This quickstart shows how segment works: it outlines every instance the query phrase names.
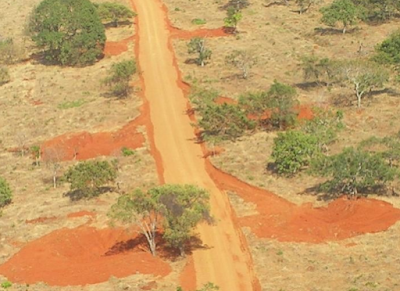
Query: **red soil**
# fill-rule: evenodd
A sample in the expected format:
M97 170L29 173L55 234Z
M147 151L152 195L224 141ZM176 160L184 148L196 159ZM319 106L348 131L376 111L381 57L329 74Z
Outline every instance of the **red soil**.
M53 155L57 152L57 157L61 160L70 160L75 159L80 160L84 160L100 156L108 156L125 147L134 149L143 146L144 140L144 136L136 131L136 127L143 121L143 117L141 116L133 121L132 121L116 132L105 132L93 133L93 134L86 132L70 134L65 134L57 137L42 144L41 148L44 160L49 159L54 159Z
M106 42L104 49L104 51L103 51L106 56L115 56L127 51L129 42L130 42L135 38L132 36L120 41L116 42L112 42L110 41Z
M258 237L273 238L283 241L318 243L335 240L339 240L367 233L373 233L386 230L400 219L400 209L395 208L389 203L374 199L367 199L349 200L345 198L338 199L330 203L328 207L314 208L309 204L298 206L287 201L270 192L257 188L221 171L212 165L210 161L206 161L207 169L215 183L222 189L234 191L247 202L255 203L259 214L245 217L239 219L240 225L250 227Z
M180 286L181 286L183 290L195 290L196 288L196 275L193 257L191 256L187 258L187 260L186 265L181 273L179 278Z
M93 218L96 216L96 213L88 211L84 211L86 210L82 211L71 213L67 215L67 218L76 218L85 216L89 216Z
M63 229L57 230L39 239L26 244L20 251L0 267L0 273L13 282L31 284L42 281L50 285L60 286L93 284L107 281L111 275L119 278L128 276L136 273L147 274L153 274L157 276L165 276L171 272L171 267L165 262L160 259L140 250L137 246L138 241L137 237L128 236L125 231L118 229L98 229L90 227L81 227L73 229Z

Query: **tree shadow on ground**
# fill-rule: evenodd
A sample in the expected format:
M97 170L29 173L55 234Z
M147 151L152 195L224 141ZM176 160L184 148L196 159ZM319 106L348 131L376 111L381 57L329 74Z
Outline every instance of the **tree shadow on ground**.
M314 88L326 87L328 84L326 82L320 81L313 81L311 82L303 82L294 84L294 86L295 86L301 89L306 91L316 89Z
M120 241L111 246L104 256L111 256L133 251L139 251L150 252L148 245L147 238L142 234L140 234L134 238L124 241ZM182 257L180 250L176 248L170 247L162 237L162 233L158 232L156 233L157 255L161 258L169 260L174 261ZM210 247L203 244L200 238L196 236L191 236L188 242L185 243L184 247L184 251L185 255L191 255L194 250L203 249L209 249Z
M331 28L326 28L318 27L314 29L315 34L324 35L343 35L343 29ZM353 27L355 28L347 29L345 34L350 34L360 30L361 29L357 27Z
M104 29L113 28L118 28L122 26L126 26L129 25L129 26L133 24L133 22L129 20L126 20L122 21L118 21L117 23L115 22L109 22L102 25L106 28Z
M78 189L71 191L69 191L63 194L63 197L69 197L71 201L77 201L90 198L97 197L102 194L109 192L111 192L115 190L115 187L105 186L103 187L99 187L94 193L90 193L90 195L85 191Z

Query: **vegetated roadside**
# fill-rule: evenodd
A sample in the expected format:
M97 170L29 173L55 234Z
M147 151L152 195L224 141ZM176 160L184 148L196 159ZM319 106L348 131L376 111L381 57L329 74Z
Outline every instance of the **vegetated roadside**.
M0 224L2 244L0 248L1 264L5 262L30 242L34 241L57 230L61 233L65 227L72 229L85 225L92 229L109 227L109 220L106 215L110 206L121 193L125 193L139 187L149 187L159 184L154 160L149 151L149 146L147 141L138 149L123 149L124 144L111 153L110 157L98 158L107 161L118 160L118 174L114 191L91 200L71 201L69 197L64 195L69 189L57 179L57 188L53 188L53 170L57 169L56 175L59 179L67 168L78 163L77 159L62 157L63 153L57 153L57 159L43 160L36 155L36 149L46 141L61 135L88 132L80 138L79 144L89 144L92 138L91 134L107 132L112 139L117 138L114 133L139 116L142 103L140 96L140 83L137 73L130 84L135 90L128 98L120 98L110 97L108 93L109 88L100 81L105 79L113 64L130 59L134 56L134 41L135 28L134 24L108 28L106 32L108 41L117 43L123 41L127 49L116 56L106 55L102 60L91 66L81 67L46 66L34 54L29 57L33 49L33 44L26 35L25 22L34 7L40 4L40 0L27 3L20 1L3 1L0 5L3 13L0 19L1 25L4 29L0 32L1 40L11 38L19 53L17 62L7 65L10 78L0 88L0 108L3 113L0 118L1 152L0 176L4 177L10 185L13 193L13 201L1 210ZM175 271L168 277L155 284L153 275L144 275L138 274L121 279L112 276L103 283L81 287L58 287L42 283L32 284L28 287L23 284L13 284L10 290L21 290L25 288L39 290L121 290L125 288L155 288L175 290L179 280L177 276L186 263L182 260L171 264ZM118 241L118 230L110 230L110 237L103 242L114 244ZM139 126L138 130L147 139L144 126ZM100 135L99 143L91 151L96 151L102 142ZM130 2L121 0L120 3L130 7ZM1 276L0 283L7 282L5 277ZM78 243L85 244L84 235ZM99 231L92 236L101 235ZM85 252L82 248L75 249Z
M313 28L326 27L320 23L321 15L319 9L333 1L322 1L301 15L293 12L298 6L289 0L289 6L279 4L266 7L265 1L251 1L250 5L242 11L243 17L239 25L239 32L236 36L221 38L205 38L205 42L212 55L203 68L187 61L192 57L187 53L187 41L175 40L174 45L180 69L187 83L210 89L216 89L219 95L236 99L242 94L248 91L268 90L274 79L295 87L301 104L339 109L343 112L345 128L339 132L336 142L329 146L330 154L340 153L344 147L353 146L370 137L394 136L400 129L397 125L398 115L397 108L399 103L394 73L387 87L391 90L365 96L361 109L356 109L356 100L350 88L317 86L313 88L305 86L302 72L299 66L303 55L313 55L335 59L348 59L363 58L373 55L376 46L397 29L395 20L375 26L359 23L354 31L322 35ZM390 248L381 249L379 245L388 239L394 246L400 239L396 234L397 224L387 231L379 234L370 234L342 241L320 245L281 243L274 240L256 238L249 229L245 231L251 247L261 285L265 288L277 290L371 290L375 288L393 290L400 282L389 276L398 270L395 266L396 257L390 254ZM241 137L234 142L226 141L217 144L226 150L213 157L212 162L218 167L253 185L267 189L288 200L298 204L309 202L316 206L326 205L327 201L319 200L317 196L305 194L306 190L326 180L309 176L304 173L291 178L278 176L267 169L276 133L262 131ZM184 29L198 27L192 19L204 19L202 27L214 28L222 26L225 15L220 8L225 2L204 1L194 4L194 9L184 1L166 1L172 23ZM225 65L225 57L236 49L248 50L258 58L247 79L239 78L239 71ZM255 206L232 193L232 202L239 216L245 217L254 214ZM379 196L378 198L399 207L398 198L391 196ZM386 265L385 260L392 262L390 267ZM323 275L328 269L329 279ZM376 258L376 253L382 253L382 257ZM384 268L384 272L378 273L374 272ZM396 181L392 186L397 187ZM332 256L334 262L329 261Z

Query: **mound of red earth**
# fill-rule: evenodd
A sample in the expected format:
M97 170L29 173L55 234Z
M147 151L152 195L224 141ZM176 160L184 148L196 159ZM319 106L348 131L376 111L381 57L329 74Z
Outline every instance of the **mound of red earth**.
M128 49L128 45L133 39L134 41L134 36L131 36L127 38L120 41L115 42L109 41L106 42L103 53L107 56L115 56L127 51Z
M367 199L349 200L345 198L338 199L330 203L327 207L313 208L311 204L306 204L298 206L270 192L250 185L214 167L211 163L207 161L207 169L213 179L220 189L234 191L247 202L255 203L258 214L239 218L239 223L243 226L248 226L258 237L267 238L273 238L281 241L317 243L340 240L366 233L373 233L386 230L400 219L400 209L395 208L389 203L374 199Z
M41 148L44 160L51 160L56 158L58 160L70 160L75 159L80 160L84 160L100 156L109 156L118 151L124 147L134 149L142 146L145 140L143 135L136 130L138 124L140 124L142 118L139 118L129 123L119 130L115 132L107 132L91 133L85 132L69 134L65 134L57 137L42 144Z
M159 258L155 257L139 248L143 241L141 237L130 236L122 229L98 229L86 226L73 229L60 229L27 244L7 262L0 266L0 274L4 275L11 281L18 283L25 283L32 284L38 282L44 282L50 285L60 286L93 284L107 281L112 275L119 278L138 273L143 274L153 274L157 276L165 276L171 272L171 267Z

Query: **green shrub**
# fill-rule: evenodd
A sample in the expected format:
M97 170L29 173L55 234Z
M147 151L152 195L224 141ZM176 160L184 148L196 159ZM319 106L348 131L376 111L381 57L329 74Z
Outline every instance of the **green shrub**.
M309 165L312 158L319 153L318 140L316 136L299 131L289 131L282 133L278 133L278 136L274 140L273 151L271 157L273 158L276 169L279 174L292 175L300 171L304 167Z
M0 177L0 207L3 207L8 204L12 201L12 192L7 182L4 178Z
M11 79L9 73L8 68L4 67L0 67L0 86L5 84L8 83Z
M201 113L201 117L198 123L200 128L202 129L202 138L206 139L227 139L234 140L243 135L246 130L254 129L256 123L248 119L244 111L237 105L225 103L221 105L215 104L207 104Z
M359 193L367 193L377 187L382 187L388 182L393 180L397 174L397 169L389 166L389 165L380 154L364 151L350 147L344 149L341 153L334 155L313 160L311 164L311 171L314 175L319 176L328 177L328 181L320 185L320 190L326 192L333 194L335 196L344 194L355 195Z
M95 4L98 14L101 20L106 23L112 23L114 27L118 27L118 25L122 22L126 21L131 18L135 17L137 14L125 6L117 3L104 2L106 3Z
M6 38L4 39L0 39L0 65L3 64L11 64L15 62L21 57L20 54L20 50L15 44L12 38Z
M71 101L66 101L59 104L57 105L58 109L67 109L76 108L81 106L86 103L87 103L87 101L83 99L77 99L79 100Z
M197 18L195 20L194 18L191 22L192 24L197 25L203 25L207 23L205 19L201 19Z
M385 40L381 43L382 44L377 45L376 50L377 54L374 56L374 60L380 63L387 64L391 64L396 65L400 64L400 30L392 34Z
M124 146L121 150L122 154L124 157L131 156L136 154L136 151L132 149L125 147Z
M115 96L122 97L127 97L130 92L130 87L129 83L132 76L137 72L137 68L135 60L126 60L118 63L113 64L111 68L108 73L108 75L103 81L106 85L110 87L110 93Z
M11 282L7 280L8 281L5 281L1 283L1 287L4 289L8 289L8 288L12 287L12 283Z
M64 180L70 183L70 195L71 199L76 200L82 198L91 198L101 193L101 188L107 184L114 181L116 179L117 173L116 169L113 165L106 161L87 161L79 163L75 166L70 167L64 175Z
M103 50L106 39L104 27L93 4L88 0L43 0L34 10L31 16L29 24L29 30L36 45L44 51L44 55L47 60L59 64L64 65L79 66L92 64L103 55Z

